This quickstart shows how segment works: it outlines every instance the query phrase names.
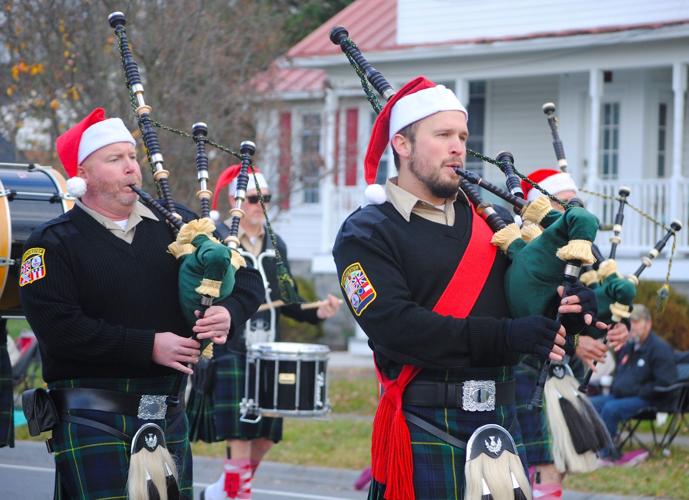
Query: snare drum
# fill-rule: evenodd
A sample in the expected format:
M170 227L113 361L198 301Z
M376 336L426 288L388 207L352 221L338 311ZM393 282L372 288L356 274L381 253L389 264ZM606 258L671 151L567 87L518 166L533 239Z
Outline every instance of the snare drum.
M35 228L41 224L64 213L73 206L74 201L66 192L66 182L62 175L50 167L40 166L32 164L18 164L0 163L0 317L17 317L23 315L19 299L18 277L24 243Z
M321 417L330 411L330 404L327 397L327 363L329 348L325 345L282 342L254 344L247 349L245 388L245 395L240 404L241 421L258 422L262 416L275 417Z

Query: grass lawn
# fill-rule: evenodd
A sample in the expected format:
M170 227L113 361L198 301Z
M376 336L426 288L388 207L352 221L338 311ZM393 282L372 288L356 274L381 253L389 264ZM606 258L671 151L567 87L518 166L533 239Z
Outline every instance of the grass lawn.
M646 461L632 468L614 467L600 469L592 473L575 475L567 477L564 484L566 489L586 492L609 493L638 496L653 496L689 499L689 449L674 447L670 457L665 458L659 453L655 453Z

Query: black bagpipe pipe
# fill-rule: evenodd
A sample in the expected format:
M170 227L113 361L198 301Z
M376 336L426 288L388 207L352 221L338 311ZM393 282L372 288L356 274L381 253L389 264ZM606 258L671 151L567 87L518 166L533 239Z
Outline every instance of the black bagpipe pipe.
M548 123L551 131L553 142L553 146L560 170L566 173L568 164L565 155L563 144L560 138L559 133L558 120L554 113L556 109L555 104L551 102L547 102L542 107L543 112L546 114Z
M243 141L240 145L241 165L237 180L237 188L235 196L235 204L230 210L231 222L229 235L225 241L232 250L238 252L240 244L238 236L240 222L244 212L241 207L246 198L246 193L249 177L248 170L256 150L256 145L251 141Z
M114 30L117 39L128 89L136 102L135 111L138 123L146 149L148 158L153 172L153 176L167 209L172 213L176 214L175 207L168 180L169 173L165 168L164 160L161 150L157 133L154 129L150 115L152 108L144 101L144 89L137 64L134 60L129 45L125 28L126 18L122 12L112 12L108 17L108 22Z
M201 217L210 217L210 201L213 193L208 189L208 181L209 177L208 168L208 158L205 147L208 133L208 128L206 123L202 122L197 122L192 125L192 135L196 145L196 155L195 159L197 170L197 177L199 185L199 191L197 191L197 198L199 199L201 210Z
M658 256L672 236L673 236L682 229L682 223L678 220L673 220L663 236L658 240L653 249L650 250L647 255L642 258L642 263L632 276L633 276L637 283L640 276L644 270L652 265L652 261Z

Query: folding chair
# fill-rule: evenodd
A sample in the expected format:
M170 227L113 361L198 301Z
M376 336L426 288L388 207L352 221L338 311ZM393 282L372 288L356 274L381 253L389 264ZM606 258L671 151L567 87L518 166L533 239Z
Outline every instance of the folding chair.
M678 362L677 367L678 382L666 387L658 386L654 388L656 394L662 397L657 405L643 408L632 417L623 423L618 434L617 445L620 449L627 443L635 443L644 449L650 452L656 449L660 449L665 453L669 453L669 448L684 424L689 430L689 422L687 418L689 411L689 362L679 362L679 360L689 360L688 353L675 353L675 358ZM650 446L643 442L636 433L640 425L645 421L649 422L652 436L652 445ZM656 426L656 420L659 413L668 413L667 425L661 435L659 430Z

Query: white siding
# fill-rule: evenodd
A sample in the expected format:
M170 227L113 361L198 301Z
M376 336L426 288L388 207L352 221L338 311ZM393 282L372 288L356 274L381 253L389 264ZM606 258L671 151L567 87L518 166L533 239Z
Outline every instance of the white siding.
M398 0L397 43L418 44L488 37L518 36L532 33L582 29L604 26L650 23L689 18L689 1L685 0L586 0L519 0L485 0L478 2L474 0Z
M556 76L544 78L527 78L494 80L488 82L488 99L486 113L486 141L484 153L493 158L500 151L510 151L514 156L517 169L526 174L538 168L556 168L556 161L548 125L541 106L547 101L557 102L559 97L558 80ZM504 181L496 167L485 166L485 171L488 178L497 181Z

